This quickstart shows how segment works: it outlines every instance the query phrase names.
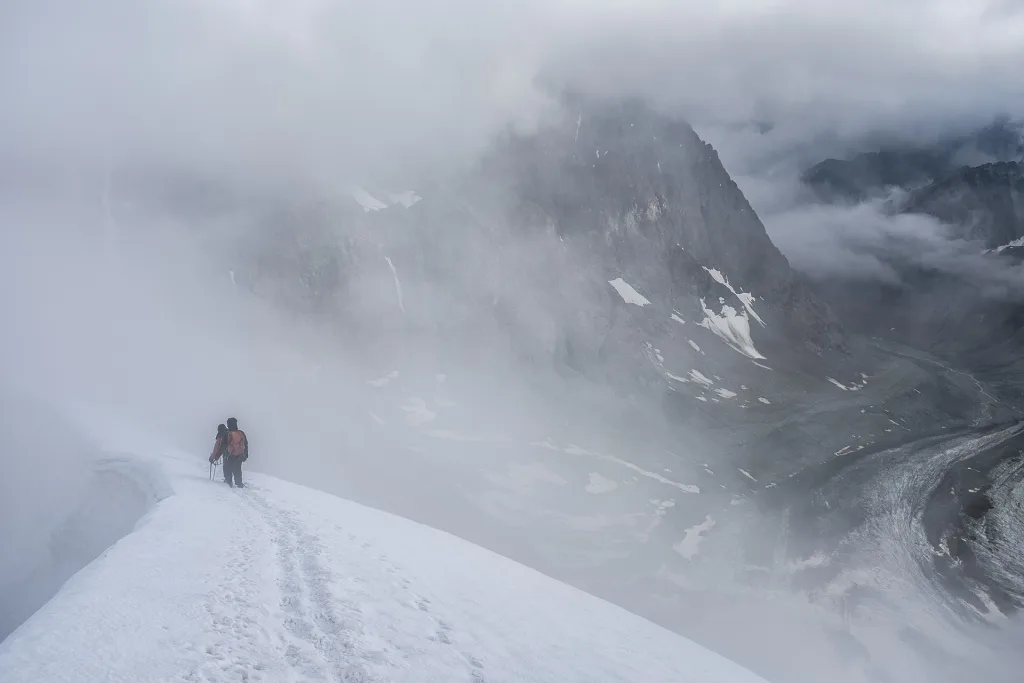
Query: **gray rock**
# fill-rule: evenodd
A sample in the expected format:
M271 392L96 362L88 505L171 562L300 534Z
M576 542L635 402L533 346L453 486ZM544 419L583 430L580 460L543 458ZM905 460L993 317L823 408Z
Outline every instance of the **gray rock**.
M964 167L941 179L911 193L901 208L903 212L928 214L956 227L961 238L983 242L988 249L996 249L1024 236L1024 164L1016 162L998 162L975 167Z

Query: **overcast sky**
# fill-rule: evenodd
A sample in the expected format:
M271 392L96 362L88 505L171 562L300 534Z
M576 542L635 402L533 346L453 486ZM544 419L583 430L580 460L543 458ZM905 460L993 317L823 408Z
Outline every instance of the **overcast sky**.
M37 154L164 158L221 169L331 176L349 170L410 164L473 151L498 127L510 121L530 122L545 105L533 82L542 71L563 82L601 93L640 95L691 118L698 129L762 119L780 126L773 141L821 139L885 127L910 131L987 118L997 110L1023 111L1024 13L1021 2L969 0L860 0L854 4L806 0L725 0L712 4L654 0L529 0L513 3L480 3L467 0L291 0L96 0L85 4L47 0L5 0L0 17L0 145Z
M794 121L853 133L879 125L935 122L1023 104L1024 86L1015 74L1024 60L1024 4L970 0L860 0L849 4L817 0L725 0L708 9L695 3L649 2L595 22L557 50L564 72L592 87L614 91L631 90L686 109L695 122Z

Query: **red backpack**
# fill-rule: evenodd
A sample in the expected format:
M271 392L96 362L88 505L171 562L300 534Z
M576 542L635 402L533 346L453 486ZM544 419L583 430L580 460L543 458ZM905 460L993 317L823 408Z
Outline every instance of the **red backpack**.
M240 457L246 455L247 451L247 438L244 432L240 430L228 431L226 442L226 451L229 456L234 457Z

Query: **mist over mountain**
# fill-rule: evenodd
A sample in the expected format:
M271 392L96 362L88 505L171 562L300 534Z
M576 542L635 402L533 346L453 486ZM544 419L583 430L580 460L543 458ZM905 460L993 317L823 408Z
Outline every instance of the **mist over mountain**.
M846 161L831 159L812 166L801 178L814 192L817 202L827 202L819 211L850 215L849 229L837 222L851 251L876 264L873 274L863 269L828 275L819 272L822 293L842 309L841 316L848 323L873 334L896 337L920 348L928 348L977 368L1004 372L1015 360L1022 282L1015 244L1024 234L1021 218L1021 157L1024 147L1021 125L1004 116L975 132L924 145L888 146L877 152L864 152ZM854 298L843 293L850 282L857 282L862 295ZM874 236L863 228L874 223Z
M962 238L969 241L983 242L988 250L1004 247L1024 236L1024 209L1022 203L1024 188L1024 163L1012 161L1003 161L976 166L965 166L911 193L901 208L905 213L921 213L933 216L946 224L960 226L963 230Z
M883 196L891 187L927 193L927 186L947 179L963 169L1007 162L1020 162L1024 156L1024 124L1004 116L977 130L966 134L948 136L925 144L896 141L884 144L876 151L862 151L847 159L826 159L815 164L802 173L802 180L824 199L858 202L873 196Z

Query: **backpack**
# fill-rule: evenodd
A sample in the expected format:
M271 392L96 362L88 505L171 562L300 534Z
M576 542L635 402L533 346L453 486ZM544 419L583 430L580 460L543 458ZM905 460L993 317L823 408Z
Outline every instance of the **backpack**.
M247 439L244 433L240 430L229 431L227 435L225 449L227 454L232 457L238 457L246 455L247 449Z

